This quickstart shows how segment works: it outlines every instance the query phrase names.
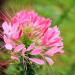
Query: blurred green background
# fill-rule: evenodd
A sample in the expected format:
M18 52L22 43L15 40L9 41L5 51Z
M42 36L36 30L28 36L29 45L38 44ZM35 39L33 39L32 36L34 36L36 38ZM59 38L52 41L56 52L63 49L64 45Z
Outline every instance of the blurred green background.
M49 17L51 20L52 18L52 26L57 25L59 28L61 32L61 36L62 36L64 40L63 39L64 45L64 53L65 51L64 55L59 55L55 56L55 63L54 65L49 67L48 65L44 65L42 68L42 66L40 67L35 75L75 75L75 0L8 0L2 8L4 9L4 10L8 15L10 17L16 14L14 13L23 9L28 10L33 10L37 12L38 12L38 14L42 16ZM10 71L17 73L12 69L14 69L13 65L12 67L10 66L8 70L7 68L7 72L8 72L7 74L9 75L13 75L13 74L8 74L8 73L10 73L9 70L12 70ZM18 74L14 74L14 75L16 75Z

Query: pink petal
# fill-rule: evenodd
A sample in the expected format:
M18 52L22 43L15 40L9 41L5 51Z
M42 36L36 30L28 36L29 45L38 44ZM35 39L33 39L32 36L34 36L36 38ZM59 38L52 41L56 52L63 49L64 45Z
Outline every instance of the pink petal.
M62 50L58 51L62 54L64 53L64 50Z
M63 38L59 37L55 39L54 40L47 43L48 46L59 46L63 47L63 44L62 39Z
M41 65L45 63L44 62L42 59L33 58L29 58L29 60L31 60L33 62Z
M12 37L13 39L17 40L21 37L23 32L22 31L22 30L18 31L15 31Z
M17 33L13 35L12 38L16 40L19 39L20 35L19 37L19 33Z
M18 45L14 50L14 52L18 52L22 50L24 47L24 45L22 44Z
M39 49L34 49L31 53L31 55L36 55L40 54L41 50Z
M22 51L22 55L23 54L27 51L25 47Z
M45 58L50 65L54 64L54 62L51 58L47 57L45 57Z
M16 56L11 56L11 59L19 61L18 60L20 59Z
M47 43L48 39L48 35L45 33L44 37L42 39L42 44L45 45Z
M10 43L10 41L5 34L3 37L5 43Z
M63 52L62 47L56 48L58 47L54 47L45 52L45 54L50 55L48 56L52 56L57 53L64 53L64 50Z
M9 31L9 27L7 23L8 22L4 22L2 25L2 27L5 33L7 33Z
M35 47L34 43L30 45L27 49L27 51L29 51L33 49Z
M5 48L9 50L12 50L12 45L8 43L8 44L5 45Z

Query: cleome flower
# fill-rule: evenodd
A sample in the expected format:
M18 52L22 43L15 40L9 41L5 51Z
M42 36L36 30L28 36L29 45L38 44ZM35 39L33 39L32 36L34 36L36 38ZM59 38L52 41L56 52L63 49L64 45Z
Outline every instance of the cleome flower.
M48 18L46 18L38 16L38 14L32 11L31 12L23 11L22 11L18 13L10 20L12 21L8 22L5 21L2 25L4 32L4 38L3 36L5 43L5 47L8 51L9 49L11 54L11 59L13 60L17 60L17 61L19 60L19 56L22 56L24 59L29 60L32 62L39 64L40 64L40 65L45 63L46 62L50 64L51 65L55 62L50 58L57 53L63 53L65 52L61 49L63 49L63 45L62 38L60 36L60 31L59 31L57 26L53 27L51 27L51 20ZM36 56L38 57L35 57Z

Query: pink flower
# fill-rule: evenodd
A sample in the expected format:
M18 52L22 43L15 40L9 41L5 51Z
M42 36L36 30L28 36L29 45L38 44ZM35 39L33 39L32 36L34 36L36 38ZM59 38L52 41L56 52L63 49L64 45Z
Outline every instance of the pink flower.
M4 38L3 36L5 43L6 50L7 49L14 53L10 53L15 55L10 55L14 57L11 58L17 61L19 56L23 56L25 59L29 59L31 61L38 64L43 64L45 63L44 58L51 66L54 62L50 57L56 54L57 53L63 53L64 51L62 50L63 46L62 38L60 36L60 32L57 26L53 27L51 27L51 20L49 18L45 18L40 16L38 16L38 14L33 11L29 12L25 11L20 11L22 12L17 13L11 20L9 23L5 21L2 25L4 32ZM35 55L39 56L40 57L41 57L41 59L39 58L35 58ZM27 43L27 41L29 43L29 47ZM29 57L32 56L33 56L33 58ZM24 38L23 40L21 39ZM32 42L29 42L30 41ZM46 57L47 56L49 57Z

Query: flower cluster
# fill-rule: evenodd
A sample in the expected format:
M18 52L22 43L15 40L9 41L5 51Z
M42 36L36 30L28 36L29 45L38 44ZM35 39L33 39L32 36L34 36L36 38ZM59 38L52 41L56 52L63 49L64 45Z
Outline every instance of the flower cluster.
M51 27L51 20L48 18L46 18L38 16L38 14L32 11L30 12L24 11L22 11L18 13L10 20L12 21L8 22L5 21L2 25L4 32L4 38L3 36L5 43L5 48L10 51L11 55L11 59L15 60L19 60L19 56L25 57L23 58L29 60L32 62L39 64L44 64L46 62L50 64L50 65L54 63L54 61L50 58L57 53L63 53L63 49L62 51L63 45L62 38L60 36L60 31L59 31L57 26L53 27Z

